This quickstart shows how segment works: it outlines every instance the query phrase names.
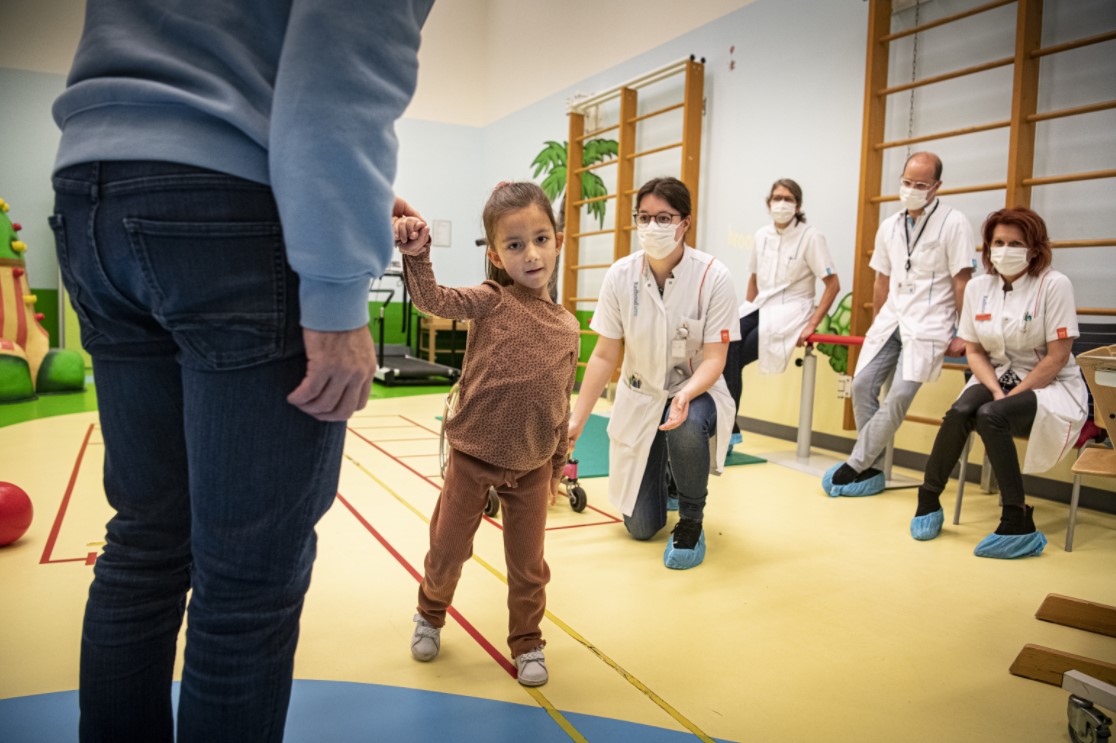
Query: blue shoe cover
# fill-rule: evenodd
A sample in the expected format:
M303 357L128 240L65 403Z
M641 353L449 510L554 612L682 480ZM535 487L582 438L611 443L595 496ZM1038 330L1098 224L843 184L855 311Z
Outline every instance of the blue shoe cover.
M692 568L702 564L707 549L703 529L693 549L675 549L673 537L669 535L663 559L665 567L673 569L683 570Z
M932 540L938 536L944 523L944 510L940 508L932 513L912 518L910 526L910 532L912 537L917 540L924 541Z
M678 498L669 496L667 498L666 511L678 511L679 505Z
M726 456L727 461L728 456L732 454L735 445L742 443L742 433L733 433L731 435L729 444L727 449Z
M850 483L842 485L831 485L830 496L841 496L851 497L870 496L881 493L884 489L886 484L886 478L882 472L863 481Z
M1003 559L1013 559L1040 555L1047 543L1047 539L1042 531L1037 531L1029 534L1017 535L1001 535L993 533L984 538L974 549L975 556Z
M838 494L832 492L833 487L832 479L835 472L840 468L843 463L839 463L834 465L825 472L822 479L822 487L826 494L831 496L835 496Z

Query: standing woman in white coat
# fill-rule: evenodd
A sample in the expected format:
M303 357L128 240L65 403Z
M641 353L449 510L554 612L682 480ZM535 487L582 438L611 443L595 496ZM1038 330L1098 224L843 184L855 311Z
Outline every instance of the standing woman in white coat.
M744 367L758 359L760 374L780 374L785 370L795 348L803 345L829 311L840 290L840 283L823 234L814 227L806 225L801 187L792 179L779 179L773 184L766 201L772 222L756 231L745 301L739 308L740 340L730 344L724 372L724 378L738 410L742 389L741 375ZM825 284L821 300L815 308L815 289L818 278ZM730 446L741 441L735 417Z
M911 535L921 541L935 538L945 518L938 499L973 427L979 432L1001 489L1002 515L998 528L976 546L975 554L982 557L1015 558L1041 554L1047 539L1035 526L1032 506L1025 505L1021 470L1013 436L1026 436L1028 441L1022 472L1033 473L1049 470L1074 444L1087 416L1087 388L1071 351L1073 339L1079 336L1072 284L1067 276L1050 268L1052 253L1045 224L1038 214L1023 207L992 212L983 225L983 262L987 273L968 282L957 336L965 341L972 378L945 416L927 464L924 484L919 488L917 512L911 523Z
M619 260L608 269L590 327L599 334L568 426L571 451L595 404L614 372L623 347L623 367L608 428L610 440L609 499L622 511L626 528L635 539L648 540L666 526L669 470L679 494L679 518L662 557L667 568L686 569L700 565L706 553L703 520L709 473L722 471L735 411L722 375L728 343L738 338L736 294L728 268L708 254L684 244L684 237L691 223L691 198L685 184L674 178L654 178L637 193L635 217L641 250Z

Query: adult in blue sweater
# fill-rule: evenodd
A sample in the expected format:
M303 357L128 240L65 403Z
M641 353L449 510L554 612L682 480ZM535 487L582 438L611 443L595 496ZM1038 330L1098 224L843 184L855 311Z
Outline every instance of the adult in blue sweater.
M106 544L95 565L83 626L80 677L82 741L173 741L171 685L179 629L188 614L177 731L177 741L279 741L283 737L300 616L316 550L314 525L332 503L337 487L346 419L365 404L377 360L367 326L367 287L391 259L391 215L411 213L392 193L397 147L393 127L415 91L420 32L433 0L88 0L84 31L66 87L53 108L62 136L54 176L56 210L52 220L64 282L81 321L83 346L91 353L105 447L104 487L116 514L107 526Z

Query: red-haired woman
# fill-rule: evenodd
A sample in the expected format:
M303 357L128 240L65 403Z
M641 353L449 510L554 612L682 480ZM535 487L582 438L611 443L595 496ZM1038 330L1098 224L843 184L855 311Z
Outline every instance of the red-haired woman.
M918 490L918 508L910 526L913 538L924 541L938 536L945 516L938 500L969 435L975 427L982 439L1001 489L1002 516L998 528L978 544L974 554L985 557L1014 558L1041 554L1047 539L1035 526L1032 506L1025 505L1020 465L1013 436L1029 438L1022 473L1047 471L1072 447L1087 416L1087 389L1071 351L1073 339L1079 335L1072 284L1067 276L1050 268L1052 253L1045 223L1037 213L1023 207L993 211L982 226L983 262L987 273L968 282L957 335L965 341L972 378L945 416L927 464L924 483Z

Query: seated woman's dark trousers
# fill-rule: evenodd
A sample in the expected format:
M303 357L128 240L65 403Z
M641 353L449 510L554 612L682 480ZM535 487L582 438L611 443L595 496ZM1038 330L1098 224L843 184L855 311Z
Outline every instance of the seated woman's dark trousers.
M1030 390L994 401L992 392L980 383L967 388L945 415L926 466L924 488L935 494L942 492L971 432L975 428L983 441L987 455L1000 486L1002 505L1024 505L1024 494L1020 465L1013 437L1024 437L1029 434L1037 409L1036 394Z

